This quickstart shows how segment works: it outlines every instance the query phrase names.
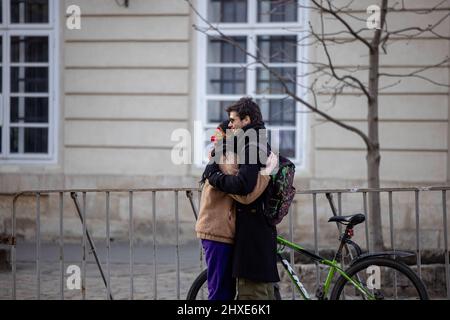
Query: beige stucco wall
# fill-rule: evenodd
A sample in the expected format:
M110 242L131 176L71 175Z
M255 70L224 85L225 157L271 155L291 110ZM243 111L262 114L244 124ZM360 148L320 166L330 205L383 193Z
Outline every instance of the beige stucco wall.
M171 149L175 143L169 139L173 130L187 127L190 109L189 99L190 89L189 75L190 71L189 60L190 18L187 4L183 1L133 1L128 8L121 8L111 1L73 1L82 8L83 18L82 30L65 31L65 123L64 127L65 143L64 170L66 174L84 174L157 175L186 175L187 167L173 165L170 158Z
M196 111L196 73L197 35L191 26L195 20L184 0L131 0L129 8L118 7L114 0L70 0L64 4L78 4L82 10L82 30L67 30L61 18L60 64L61 86L59 157L55 165L9 165L0 167L0 192L11 192L28 189L75 188L195 187L201 170L193 166L172 164L170 154L175 143L169 138L174 129L181 128L192 130ZM381 176L384 186L399 186L423 184L447 184L449 163L448 135L449 87L434 86L418 79L405 80L380 95L380 136L382 152ZM366 170L364 145L359 138L310 114L308 120L307 168L299 173L296 183L299 189L364 186ZM428 33L416 39L393 40L386 55L381 55L382 71L402 73L439 62L450 53L449 40L437 40ZM354 92L348 92L338 97L336 106L329 111L334 116L366 131L366 114L365 99ZM368 58L364 47L354 43L330 48L335 65L345 67L357 65L366 66ZM392 28L419 23L424 27L449 12L441 9L431 15L413 15L408 12L388 14L389 24ZM115 237L127 237L127 199L125 195L112 205ZM94 233L100 237L104 234L103 198L99 197L90 201ZM168 218L161 225L167 239L173 236L173 201L172 196L163 196L159 212ZM140 238L148 240L150 224L148 208L152 205L145 200L135 206L137 217L137 225L142 226ZM184 196L180 205L183 240L193 239L193 217ZM50 201L48 214L43 214L46 228L44 233L51 240L57 232L57 202ZM297 227L306 239L311 236L311 225L301 217L311 212L309 205L298 206ZM22 212L23 234L29 241L33 239L33 205L28 203L29 209ZM67 208L67 234L80 235L81 228L72 208ZM449 83L449 64L429 71L427 75L440 82ZM399 227L408 228L414 213L406 200L399 209L404 219L399 220ZM365 7L378 1L356 1L356 16L366 17ZM8 200L2 207L0 229L6 226L10 212ZM324 56L319 47L313 47L307 52L312 60L323 61ZM424 1L404 1L409 9L424 9ZM450 27L448 18L436 31L448 36ZM326 27L334 31L342 29L336 22L327 20ZM436 246L439 240L431 237L430 246ZM432 218L437 224L441 216L436 213ZM323 225L328 215L323 205ZM357 210L358 204L353 208L349 199L348 209ZM61 4L60 15L64 16L65 6ZM322 102L330 98L325 95L318 98ZM436 1L427 1L426 5L433 6ZM381 87L392 82L382 80ZM429 206L439 204L430 199ZM313 24L319 21L311 16ZM320 108L329 109L325 103Z

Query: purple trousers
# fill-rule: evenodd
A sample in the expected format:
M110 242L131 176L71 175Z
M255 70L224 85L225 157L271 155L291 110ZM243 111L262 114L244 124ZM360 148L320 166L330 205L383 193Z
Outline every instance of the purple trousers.
M205 258L207 266L208 292L209 290L208 299L211 300L234 300L236 290L235 285L235 280L232 276L232 255L233 245L210 240L202 239L202 243L205 253Z

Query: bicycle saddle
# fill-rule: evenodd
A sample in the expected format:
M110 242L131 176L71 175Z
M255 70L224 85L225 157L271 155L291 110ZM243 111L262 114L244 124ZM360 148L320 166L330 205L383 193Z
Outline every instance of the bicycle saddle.
M355 225L359 224L365 221L365 215L360 213L358 213L356 214L344 216L334 216L330 218L329 218L328 222L336 222L344 224L348 224Z

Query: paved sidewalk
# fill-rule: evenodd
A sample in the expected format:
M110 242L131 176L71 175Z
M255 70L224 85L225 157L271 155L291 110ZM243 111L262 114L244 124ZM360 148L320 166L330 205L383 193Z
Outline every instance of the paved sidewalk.
M154 294L154 276L153 247L151 243L147 245L136 245L134 249L134 299L148 300L153 299L178 299L176 263L176 246L162 245L157 247L157 275L156 279L157 295ZM42 244L41 249L41 258L40 269L41 278L40 299L61 299L61 277L59 255L59 246L52 244ZM35 244L17 244L17 273L16 294L18 299L37 299L36 265L35 260ZM131 285L129 243L112 243L111 250L111 290L114 299L130 299ZM185 299L192 282L202 269L200 259L200 249L197 241L189 244L180 245L178 250L179 254L180 281L179 298ZM107 298L107 292L100 273L92 254L90 254L86 268L86 299L103 300ZM422 274L433 298L441 299L445 298L445 270L443 265L422 265ZM309 292L314 296L316 277L315 273L316 269L314 264L297 266L299 276ZM64 271L70 265L78 265L81 269L81 246L77 244L67 244L64 249ZM10 271L0 271L0 300L10 299L12 290L12 275ZM69 290L66 285L67 273L64 279L64 299L71 300L82 299L81 290ZM283 299L292 299L292 283L282 280L281 285ZM98 253L105 275L107 271L106 266L106 250L104 244L96 244ZM280 275L284 280L288 279L286 272L279 266ZM321 281L325 279L326 275L325 270L321 270ZM299 298L298 292L294 297Z
M134 299L177 299L176 246L157 246L157 297L154 296L154 278L153 245L137 245L134 250ZM35 260L35 244L22 244L17 246L17 282L16 289L17 299L37 299L36 265ZM112 244L111 251L111 289L114 299L129 299L131 290L129 244ZM59 247L55 245L42 245L40 266L41 274L41 299L60 299L61 275L59 257ZM189 288L193 281L200 271L199 247L197 242L179 246L180 286L180 299L185 299ZM86 268L86 299L106 299L107 292L93 255L89 253L89 261ZM65 264L64 270L67 271L67 266L75 264L81 268L81 247L77 244L64 246ZM12 280L11 272L0 272L0 299L11 299ZM69 290L64 282L64 300L82 299L81 290ZM104 247L96 244L99 257L106 277L106 251Z

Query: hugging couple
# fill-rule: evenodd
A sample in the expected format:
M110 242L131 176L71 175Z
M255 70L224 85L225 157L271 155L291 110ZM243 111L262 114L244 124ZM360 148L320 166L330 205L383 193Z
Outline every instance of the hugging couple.
M266 131L259 106L250 98L245 97L226 108L230 120L222 122L216 130L215 148L209 155L210 160L203 173L201 182L203 186L201 198L199 216L195 229L204 249L207 268L208 300L274 300L274 284L279 281L276 251L276 227L270 224L263 213L267 198L266 190L270 180L270 174L277 168L278 160L265 139L261 139L260 130ZM252 132L257 134L247 134Z

